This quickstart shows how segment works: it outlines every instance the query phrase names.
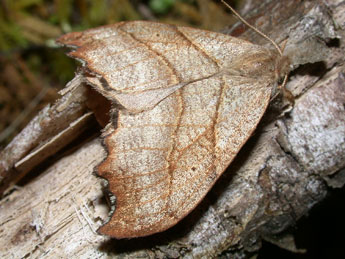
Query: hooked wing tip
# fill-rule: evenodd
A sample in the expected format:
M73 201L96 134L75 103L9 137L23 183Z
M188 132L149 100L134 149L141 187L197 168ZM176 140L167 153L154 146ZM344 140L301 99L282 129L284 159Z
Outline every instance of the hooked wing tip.
M83 36L83 32L72 32L63 35L56 39L56 41L58 44L74 48L80 46L85 42L82 36Z

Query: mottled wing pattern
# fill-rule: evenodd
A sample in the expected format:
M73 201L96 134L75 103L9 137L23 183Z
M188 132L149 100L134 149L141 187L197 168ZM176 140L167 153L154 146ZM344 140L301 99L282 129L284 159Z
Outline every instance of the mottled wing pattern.
M190 84L169 96L152 109L138 114L129 114L125 112L120 112L116 129L112 128L105 133L105 143L109 151L108 158L98 167L98 174L108 180L110 184L109 189L116 197L116 209L109 222L100 228L100 233L119 238L144 236L162 231L174 225L185 216L198 204L229 164L252 133L264 112L269 101L271 89L260 82L246 78L232 77L223 76L209 79Z
M244 60L248 55L257 54L268 55L266 49L243 40L218 33L200 30L192 28L142 21L124 22L113 25L96 28L81 32L76 32L65 35L58 39L61 44L76 48L68 54L83 62L87 70L85 77L89 83L109 99L120 104L131 112L140 112L151 108L168 95L187 84L213 76L225 69L230 70L239 66L238 60ZM203 49L207 47L207 54Z
M98 168L98 174L109 181L109 190L116 196L115 209L109 222L100 228L101 233L118 238L126 238L150 235L164 230L174 225L190 212L201 200L226 168L255 129L267 106L276 80L276 69L277 53L251 43L222 34L190 28L147 22L128 22L70 34L59 39L61 43L77 47L70 55L85 62L85 68L89 69L84 75L90 84L107 97L123 106L118 112L117 121L109 123L103 135L108 155Z

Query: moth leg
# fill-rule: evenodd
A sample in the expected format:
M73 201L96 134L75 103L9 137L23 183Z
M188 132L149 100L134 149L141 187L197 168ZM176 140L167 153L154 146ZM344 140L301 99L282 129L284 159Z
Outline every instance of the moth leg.
M288 39L285 39L280 45L282 46L280 47L282 52L284 52L286 46L288 41Z
M290 104L293 107L295 103L295 98L291 91L290 91L284 86L282 86L282 92L284 100L287 100Z

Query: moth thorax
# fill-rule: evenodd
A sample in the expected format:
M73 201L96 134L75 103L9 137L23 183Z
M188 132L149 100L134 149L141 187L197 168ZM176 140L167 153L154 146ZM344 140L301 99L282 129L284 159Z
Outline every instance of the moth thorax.
M264 52L262 53L256 53L248 55L245 58L241 59L240 69L243 75L253 78L259 78L266 77L264 78L270 77L274 79L276 68L277 68L276 63L277 58L278 58L275 52Z

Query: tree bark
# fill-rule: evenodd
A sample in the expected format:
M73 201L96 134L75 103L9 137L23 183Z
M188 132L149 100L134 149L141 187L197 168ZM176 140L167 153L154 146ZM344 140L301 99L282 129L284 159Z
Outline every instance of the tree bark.
M344 186L345 146L345 115L344 111L345 95L344 37L345 33L345 1L335 0L311 1L287 1L269 0L265 1L249 1L243 8L244 18L279 43L285 44L284 52L290 59L294 70L290 73L287 88L295 97L292 108L283 98L275 98L254 134L242 149L234 161L198 207L176 226L164 232L148 237L129 240L114 240L96 233L97 229L107 217L108 210L102 191L102 180L92 175L94 169L107 155L98 137L79 145L78 149L49 164L36 169L40 174L22 187L14 190L0 201L0 254L2 258L43 257L104 258L108 256L132 258L141 257L148 258L215 257L221 254L225 257L243 256L259 249L262 238L293 251L297 251L291 238L286 234L286 230L318 203L322 201L331 187L338 188ZM225 32L247 39L258 44L270 44L258 34L239 24Z

